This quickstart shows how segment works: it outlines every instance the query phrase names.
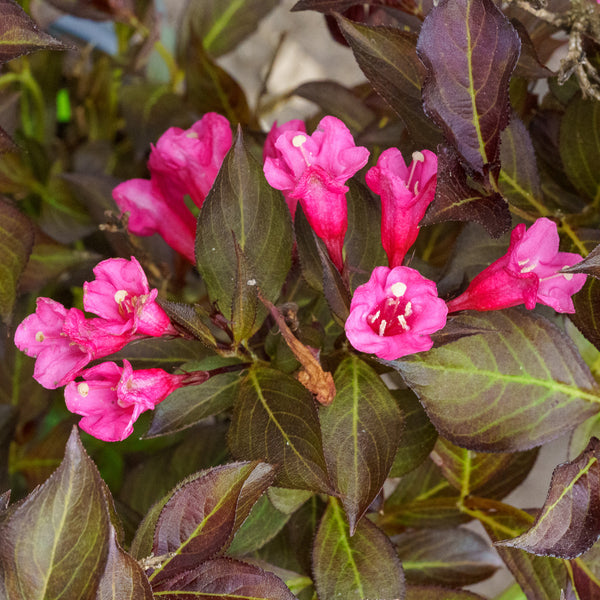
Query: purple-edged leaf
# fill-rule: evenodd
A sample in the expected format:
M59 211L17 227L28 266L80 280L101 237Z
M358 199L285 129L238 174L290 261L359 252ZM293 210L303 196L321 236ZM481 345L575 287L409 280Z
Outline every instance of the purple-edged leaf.
M4 321L10 320L17 293L19 279L25 268L34 243L34 229L31 220L11 204L4 200L0 199L0 315Z
M592 548L583 555L570 563L573 571L573 580L580 599L600 597L600 544L596 543Z
M600 162L600 103L592 100L583 100L578 94L568 105L563 117L560 129L560 154L567 176L576 189L585 197L592 202L598 202L600 198L600 171L597 167Z
M242 382L240 392L235 404L228 440L233 455L240 459L264 460L280 466L276 484L285 487L328 492L332 492L324 457L320 429L315 402L310 392L295 379L279 371L267 368L253 368Z
M117 541L115 529L111 525L108 543L108 557L99 584L96 600L152 600L153 596L149 582L140 564L131 556L121 548Z
M404 577L401 565L388 538L372 523L366 519L361 520L357 525L355 533L351 536L340 504L336 499L330 498L329 504L319 526L313 545L313 570L315 586L319 597L325 600L340 598L347 600L362 600L368 598L376 598L380 600L397 600L404 597L405 590Z
M179 54L184 55L192 33L194 38L201 40L205 50L211 55L216 57L235 49L239 43L255 31L261 20L278 4L278 0L204 0L200 2L189 0L180 20L181 30L177 38Z
M488 333L466 337L428 352L412 355L395 362L395 366L419 398L433 423L441 434L458 446L474 450L500 452L525 450L538 446L567 432L597 412L599 399L598 386L576 348L566 334L544 318L518 309L456 316L468 326L492 330Z
M457 154L452 148L440 147L438 151L438 173L436 195L425 216L421 222L422 226L448 221L474 221L483 226L492 237L498 237L510 229L511 223L511 217L508 205L504 199L499 193L488 190L480 186L475 187L469 180Z
M566 267L562 269L562 272L569 273L583 273L594 277L600 280L600 243L580 262L570 267Z
M211 300L217 303L226 318L230 318L238 271L237 244L244 254L248 277L245 283L249 286L258 285L264 297L272 301L276 301L291 264L292 232L289 211L280 193L267 184L261 167L245 146L240 133L227 156L213 186L204 203L199 215L196 242L196 255L199 271L205 280ZM257 330L262 322L259 318L252 328ZM264 320L267 311L261 305L260 310Z
M130 20L134 15L134 0L48 0L49 3L60 10L71 14L79 18L103 21L105 21L111 18L126 20Z
M0 528L0 596L12 599L62 598L96 599L96 591L108 554L110 521L103 482L94 464L86 453L74 428L67 444L64 459L60 466L44 484L38 487L21 502L11 506L4 515Z
M225 550L234 534L248 515L253 505L272 482L275 472L273 467L264 463L255 462L251 463L234 463L213 468L174 492L160 513L154 533L153 555L166 558L149 577L153 587L194 567L199 563L212 557Z
M500 546L496 546L498 553L520 586L528 600L555 600L560 597L561 591L566 587L567 579L567 572L564 561L549 557L540 557L518 549ZM508 535L516 536L532 524L533 518L526 512L500 502L476 497L468 497L464 500L466 506L474 517L478 518L493 542L503 539Z
M352 49L359 66L375 90L402 119L415 143L420 148L435 148L441 138L439 131L423 112L421 96L421 88L425 73L416 53L416 38L414 34L396 29L368 26L337 16L337 22L345 38Z
M351 301L350 294L340 273L333 263L327 251L323 242L313 233L318 254L322 265L323 285L323 292L328 305L332 313L338 320L341 326L348 318Z
M509 121L509 82L520 53L520 39L514 28L492 0L442 0L424 20L416 50L428 70L423 89L425 110L442 129L446 137L475 172L484 173L498 162L500 134Z
M357 523L381 489L392 465L402 429L402 416L392 395L377 373L357 357L353 355L343 361L336 370L334 379L337 393L332 403L319 411L325 456L333 484L340 497L348 519L350 531L353 535Z
M0 63L6 62L19 56L43 49L50 49L63 50L69 47L41 30L36 24L14 0L0 0Z
M426 529L407 532L393 538L397 553L402 563L407 582L413 584L436 584L448 587L469 585L484 580L493 575L496 570L503 564L488 542L472 531L461 528L436 530Z
M523 123L513 114L509 124L501 134L501 146L500 150L501 168L499 179L500 191L510 204L527 211L536 217L543 216L547 213L543 202L543 198L533 145L529 133Z
M426 585L420 586L416 586L408 585L405 600L485 600L484 596L465 590L458 590Z
M280 578L275 575L254 565L227 558L218 558L207 561L180 575L164 582L155 591L157 597L166 600L192 600L196 598L204 600L294 600L295 597Z
M438 438L435 448L431 454L431 458L440 469L447 481L464 495L472 494L490 498L500 499L508 494L522 483L532 469L538 454L537 448L523 452L503 453L479 453L459 447L442 438Z
M515 76L527 79L546 79L552 77L553 73L541 62L536 49L527 29L518 19L510 19L511 23L519 35L521 42L521 51L519 59L514 72Z
M569 559L574 558L591 548L600 536L600 441L593 437L584 451L573 461L559 465L554 469L547 498L531 529L518 537L500 543L504 546L519 548L540 556L552 556Z

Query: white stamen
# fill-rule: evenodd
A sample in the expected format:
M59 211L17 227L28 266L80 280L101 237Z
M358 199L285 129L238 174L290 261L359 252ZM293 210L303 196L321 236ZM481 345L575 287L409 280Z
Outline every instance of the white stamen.
M186 137L190 139L198 139L198 133L194 131L188 131L190 132L186 133Z
M419 181L418 181L416 182L415 183L414 190L414 194L417 195L418 195L419 191L418 192Z
M382 320L380 324L379 329L378 335L381 336L383 336L384 335L387 324L387 322L386 320Z
M404 315L406 317L410 316L413 313L412 308L412 304L409 300L405 306Z
M521 273L527 273L533 271L538 265L536 261L533 261L532 263L527 266L525 266L521 267Z
M297 148L301 147L307 140L307 136L300 134L298 134L292 138L292 145Z
M78 394L82 396L83 397L87 397L87 396L89 392L89 385L83 382L78 384L77 389Z
M413 161L420 162L424 162L425 160L424 154L423 153L419 151L416 151L412 153L412 157Z
M255 286L256 284L257 283L255 279L251 279L247 280L247 285L250 286Z
M525 259L520 261L517 261L517 264L521 267L525 265L529 262L530 259L528 258Z
M379 309L375 314L370 316L369 318L371 323L374 323L379 317L381 312Z
M403 282L396 282L390 288L392 293L398 298L402 297L405 294L407 287Z
M44 341L45 337L42 331L38 331L35 336L35 340L40 343Z
M127 297L129 293L125 290L118 290L114 295L114 299L117 304L121 304Z
M568 281L569 281L573 278L573 274L571 273L562 273L563 277Z
M402 328L406 331L410 330L410 326L407 323L405 316L401 315L400 314L397 318Z

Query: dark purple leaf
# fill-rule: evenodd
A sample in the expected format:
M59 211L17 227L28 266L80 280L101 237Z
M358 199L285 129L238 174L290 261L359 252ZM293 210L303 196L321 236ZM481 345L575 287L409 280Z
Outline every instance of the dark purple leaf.
M362 600L368 598L376 598L380 600L396 600L403 597L405 592L404 577L400 563L388 538L369 519L363 519L358 523L355 533L351 536L340 503L334 498L330 498L328 507L321 520L313 545L313 569L315 586L319 597L324 599L339 598L346 600Z
M407 592L405 600L485 600L483 596L469 591L449 589L436 586L415 586L409 585L407 588Z
M330 405L321 409L319 413L323 435L323 445L329 473L343 505L348 519L350 534L353 534L357 523L381 489L389 473L400 438L402 416L392 395L375 371L354 355L342 361L335 373L336 396Z
M466 325L492 330L488 333L466 337L428 352L408 356L395 363L406 382L418 396L438 432L458 446L479 451L501 452L526 450L540 445L565 433L598 412L598 386L576 348L563 331L542 317L516 308L473 315L459 315Z
M43 49L65 50L69 47L53 37L43 32L14 0L0 0L0 63L9 61L19 56Z
M105 486L94 464L84 451L75 427L67 444L64 459L60 466L44 484L38 487L22 501L8 508L0 525L0 597L14 599L48 598L52 597L77 598L83 600L96 598L96 590L108 555L110 521Z
M508 123L509 115L508 84L520 53L520 40L516 31L492 0L442 0L425 18L416 50L427 68L428 74L424 84L423 94L426 111L443 130L447 138L473 170L483 174L497 163L499 153L500 133Z
M600 243L580 262L570 267L566 267L562 269L562 272L567 273L583 273L594 277L600 280Z
M349 314L351 299L349 292L343 279L338 270L333 263L322 241L314 234L315 241L318 254L321 261L323 278L323 292L326 300L333 315L339 320L340 324L345 322Z
M242 382L240 392L235 404L228 440L233 455L240 459L257 459L280 465L277 480L277 486L332 492L323 452L320 427L315 402L310 392L295 379L275 369L260 367L253 368Z
M592 548L583 555L570 563L573 570L573 581L579 595L579 600L589 598L595 598L600 597L600 544L596 543Z
M521 42L521 53L514 72L515 76L527 79L546 79L554 75L539 59L536 49L526 28L518 19L510 19L511 23L519 35Z
M274 468L264 463L234 463L213 468L174 492L160 513L154 534L153 555L165 557L158 568L149 576L153 588L165 581L179 575L225 550L237 530L248 515L253 505L272 482L275 472Z
M584 451L573 461L559 465L554 469L547 498L531 529L518 537L498 543L504 546L519 548L541 556L552 556L569 559L575 558L592 547L600 536L600 441L593 437Z
M10 151L16 150L16 146L11 138L4 129L0 128L0 154Z
M457 154L453 149L445 147L438 147L438 174L435 198L421 222L422 226L448 221L474 221L483 226L492 237L498 237L510 229L511 223L511 217L508 205L499 193L485 189L470 182Z
M193 306L189 304L175 302L159 299L159 304L167 313L175 326L180 328L186 334L193 336L197 339L202 341L210 347L217 346L216 341L210 329L206 323L208 317L203 314L199 306Z
M48 0L48 3L60 10L71 14L79 18L103 21L113 18L129 22L134 15L134 0Z
M294 600L295 598L283 581L273 574L253 565L227 558L216 558L202 563L191 570L164 582L157 591L160 591L160 598L167 600L192 600L200 597L204 600Z

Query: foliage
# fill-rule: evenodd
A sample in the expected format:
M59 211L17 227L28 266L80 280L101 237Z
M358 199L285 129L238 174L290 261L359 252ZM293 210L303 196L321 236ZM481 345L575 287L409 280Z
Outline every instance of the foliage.
M600 332L598 327L600 231L600 5L593 0L550 0L543 9L526 1L458 0L299 0L288 17L292 28L296 10L323 12L322 34L348 46L367 81L353 88L341 80L307 82L292 92L317 106L307 120L267 127L271 107L287 103L290 95L268 97L269 74L256 103L220 61L265 22L275 0L187 0L171 48L153 0L0 1L0 314L3 330L0 401L0 596L9 600L53 598L141 598L469 600L482 597L467 587L487 579L504 565L515 581L500 598L600 598ZM43 324L35 298L53 298L55 336L63 352L49 364L59 371L78 343L92 347L68 378L68 405L84 417L82 428L95 433L91 410L110 396L115 416L138 404L109 443L80 432L60 390L41 388L30 348L21 353L12 342L44 343L47 330L17 331L17 323ZM392 355L353 348L349 324L374 270L395 292L375 298L365 314L376 342L390 329L403 340L419 296L404 293L414 278L435 297L438 325L418 331L411 349ZM227 134L205 150L208 163L221 151L223 165L195 166L198 180L215 175L196 196L175 179L165 136L160 152L166 178L158 188L147 158L167 129L177 149L203 143L202 118L216 112ZM555 468L544 505L523 510L505 500L528 477L541 446L570 433L571 459ZM40 4L91 21L106 21L114 35L114 53L46 33L34 22ZM561 239L552 257L562 260L551 275L540 270L548 240L538 243L535 266L508 267L517 227L519 244L539 219ZM509 276L524 288L521 301L491 302L480 311L451 309L476 276L489 273L478 293L510 296L498 281ZM387 160L402 171L405 246L388 233L383 246L378 227L394 209ZM584 283L571 313L537 295L540 279ZM105 258L139 260L139 292L129 290L125 274L113 288L108 261L102 285L91 269ZM132 210L123 212L116 186L139 208L143 196L165 203L149 225ZM546 65L559 46L558 29L567 36L566 59L556 74ZM108 312L88 319L92 286ZM372 189L374 177L392 199L383 207ZM311 203L321 182L331 204ZM147 399L159 379L166 396ZM478 520L488 538L463 526ZM108 369L117 373L111 381L91 377ZM116 343L100 348L104 335L121 336ZM184 218L187 234L170 226ZM429 180L437 164L435 197ZM123 435L141 414L132 436Z

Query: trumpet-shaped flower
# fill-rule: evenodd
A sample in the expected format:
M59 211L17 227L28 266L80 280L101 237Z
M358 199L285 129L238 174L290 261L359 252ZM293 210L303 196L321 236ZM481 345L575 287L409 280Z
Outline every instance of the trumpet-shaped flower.
M472 281L465 292L448 303L449 311L470 310L484 311L501 309L524 304L527 309L533 309L537 303L545 304L562 313L574 313L575 310L571 296L582 288L586 280L586 274L559 273L561 269L581 261L582 257L577 253L559 252L559 237L555 223L546 218L540 218L527 230L525 224L520 224L513 230L507 253L477 275Z
M104 260L93 269L96 278L93 282L84 282L83 304L86 311L91 312L108 321L116 334L135 333L158 337L177 333L172 326L169 318L162 308L156 303L157 289L150 290L146 276L141 266L134 256L129 260L121 258Z
M383 246L387 254L390 268L400 266L409 248L416 240L419 230L419 224L435 194L437 178L437 157L432 151L413 152L412 163L407 167L400 151L395 148L390 148L382 153L376 166L370 169L366 175L366 181L371 190L381 196L382 206L382 215L381 234Z
M153 408L171 393L183 385L186 375L172 375L161 369L133 370L130 363L124 359L122 368L113 362L106 362L86 370L81 374L85 381L81 382L72 381L65 387L65 399L68 410L83 417L78 425L90 435L105 441L121 441L133 432L133 425L142 413Z
M414 269L401 266L392 269L385 267L375 268L368 282L356 288L352 299L349 316L345 324L346 335L353 347L361 351L374 354L383 359L392 360L414 353L429 350L434 343L429 335L445 327L448 310L443 300L438 297L435 283L423 277Z
M148 164L152 179L165 197L174 200L183 201L184 195L188 194L200 209L205 198L212 186L224 159L232 144L232 134L230 125L226 118L216 113L208 113L186 130L176 127L171 127L163 134L152 148Z
M321 120L315 132L310 136L301 130L289 130L282 133L275 142L277 158L267 157L264 166L265 177L271 186L282 191L287 197L299 200L309 223L315 232L324 242L331 258L338 269L343 269L342 249L347 226L346 181L365 165L368 159L369 151L363 147L357 147L350 132L340 120L328 115Z
M123 213L129 212L128 230L135 235L148 236L158 233L166 242L172 248L187 258L190 262L195 263L195 243L196 221L190 210L186 207L182 198L164 196L152 181L141 179L132 179L119 184L113 191L113 197L116 203Z

